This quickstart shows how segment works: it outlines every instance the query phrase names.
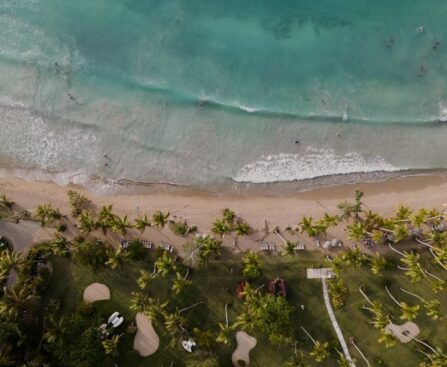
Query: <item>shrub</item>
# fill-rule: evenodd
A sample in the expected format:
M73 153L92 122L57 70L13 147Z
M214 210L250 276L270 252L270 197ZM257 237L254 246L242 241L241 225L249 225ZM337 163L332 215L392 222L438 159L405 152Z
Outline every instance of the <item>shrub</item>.
M82 211L86 209L88 205L89 201L85 196L83 196L77 192L70 189L67 193L69 199L69 203L72 213L72 215L76 217L80 215Z
M142 260L146 257L147 253L147 249L144 247L143 243L139 240L134 240L130 242L128 247L127 250L128 257L133 260Z
M93 241L88 241L84 240L80 242L75 243L74 255L76 260L85 265L91 266L96 269L105 264L108 259L107 246L103 241L97 239Z
M197 230L197 226L189 226L186 221L177 223L173 221L171 221L169 225L173 233L179 236L184 236L188 234L188 233L192 233L196 231Z

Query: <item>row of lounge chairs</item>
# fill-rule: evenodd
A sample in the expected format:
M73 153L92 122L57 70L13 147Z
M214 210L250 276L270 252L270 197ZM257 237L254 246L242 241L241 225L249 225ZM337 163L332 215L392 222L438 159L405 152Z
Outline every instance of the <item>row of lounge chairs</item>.
M262 242L260 248L264 251L276 251L276 245L274 243Z
M161 243L160 246L162 249L167 251L171 253L173 252L174 246L170 244L165 243ZM145 241L141 241L145 249L150 249L154 248L154 244L152 241L148 241L144 240ZM121 239L120 242L121 247L123 250L127 250L130 244L128 240Z
M294 248L295 251L300 251L305 250L305 244L303 243L298 243Z
M166 243L162 243L160 244L160 248L161 248L166 251L170 253L172 253L174 249L174 246L170 244Z

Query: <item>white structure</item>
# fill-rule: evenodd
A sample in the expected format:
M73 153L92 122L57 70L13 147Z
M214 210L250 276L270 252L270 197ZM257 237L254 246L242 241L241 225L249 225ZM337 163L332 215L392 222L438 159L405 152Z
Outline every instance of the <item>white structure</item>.
M307 278L310 279L322 279L333 278L334 276L334 274L331 269L327 268L318 268L314 269L307 269Z
M197 345L196 344L193 339L190 339L186 341L182 341L182 345L185 350L190 353L192 352L192 348Z

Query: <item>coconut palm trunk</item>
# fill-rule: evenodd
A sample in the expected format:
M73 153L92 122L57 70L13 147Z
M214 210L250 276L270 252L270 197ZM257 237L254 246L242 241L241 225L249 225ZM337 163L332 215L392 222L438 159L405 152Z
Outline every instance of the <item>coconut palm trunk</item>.
M370 299L364 292L362 289L361 285L359 288L359 290L360 292L367 302L372 306L373 306L373 302Z
M275 230L273 233L275 234L281 239L285 246L289 245L288 244L287 240L279 233L280 232Z
M393 251L397 253L402 256L406 256L405 255L403 252L399 251L392 246L390 241L387 241L389 248Z
M301 326L301 328L311 340L312 341L314 345L316 345L316 341L311 335L305 328Z
M370 363L369 362L358 346L356 344L353 338L351 339L351 343L360 355L367 365L369 367L370 367Z
M427 302L424 298L418 295L408 291L402 288L400 288L400 290L418 299L423 302Z
M428 344L419 339L415 337L414 337L411 339L417 342L431 350L434 354L438 355L439 353L439 351L438 351Z
M190 309L197 306L198 305L203 303L203 301L199 301L201 302L198 302L192 305L187 307L180 310L179 311L178 313L181 314L181 313Z
M401 308L402 308L402 306L400 302L392 295L387 286L385 286L385 289L388 294L393 301Z
M443 264L441 260L437 257L432 248L429 248L429 250L431 254L437 263L445 270L447 270L447 266Z

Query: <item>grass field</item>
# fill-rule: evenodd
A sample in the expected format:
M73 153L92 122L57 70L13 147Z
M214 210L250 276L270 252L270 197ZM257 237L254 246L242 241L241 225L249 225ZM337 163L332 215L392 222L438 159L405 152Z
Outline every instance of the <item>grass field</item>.
M370 316L361 310L363 299L357 289L359 285L365 285L371 298L380 299L395 321L399 320L399 309L389 298L383 287L384 278L391 280L391 289L396 298L414 304L416 300L400 291L400 286L429 299L436 298L442 302L442 314L446 314L447 297L445 293L434 295L426 281L412 285L401 271L389 269L382 278L374 275L365 267L358 269L351 268L341 273L350 291L346 305L335 313L346 338L354 336L357 343L372 364L382 366L415 366L421 358L412 345L398 345L388 350L377 342L378 332L368 323ZM222 260L211 262L206 270L192 272L189 278L194 284L179 296L171 294L172 275L157 278L148 288L148 293L163 300L169 299L173 307L183 308L200 301L205 303L185 312L191 329L197 327L216 330L218 322L225 322L224 306L228 302L230 324L241 310L241 302L236 299L235 288L238 281L243 279L241 269L241 258L225 254ZM316 252L303 252L296 256L263 256L263 278L255 282L255 286L261 285L264 281L280 275L289 281L290 291L289 301L295 308L292 320L294 337L302 349L310 351L313 345L300 329L303 325L317 340L330 341L340 350L324 305L320 280L307 280L305 269L323 263L323 254ZM44 298L55 297L63 299L63 312L71 312L81 300L84 288L92 282L102 282L111 289L111 300L94 304L106 319L113 311L120 311L130 323L134 318L134 313L129 308L131 292L137 290L136 281L140 269L152 270L152 261L127 263L121 270L102 269L95 272L89 268L62 258L53 258L54 269L52 279ZM147 358L142 358L132 351L133 335L126 334L121 343L117 364L121 366L170 366L173 361L175 366L182 366L186 352L170 348L161 324L155 324L155 328L161 339L159 351ZM268 367L281 366L293 353L293 347L272 347L263 336L254 334L259 342L251 354L251 366ZM446 349L447 326L445 320L431 321L422 311L416 321L422 332L421 337L428 339L432 343ZM230 346L219 346L215 349L223 366L231 366L231 355L235 347L233 338ZM320 364L314 363L309 359L312 366L336 366L336 353L332 353L331 358ZM352 348L351 350L360 367L366 365ZM384 364L374 363L379 357Z

